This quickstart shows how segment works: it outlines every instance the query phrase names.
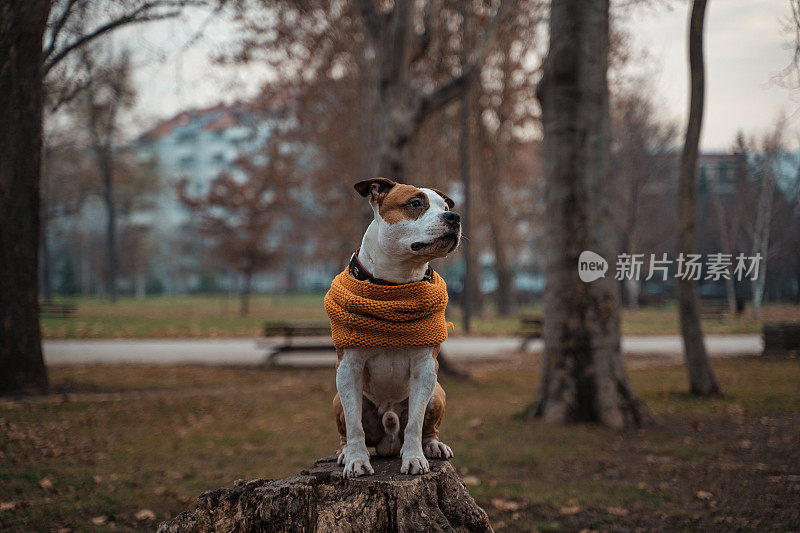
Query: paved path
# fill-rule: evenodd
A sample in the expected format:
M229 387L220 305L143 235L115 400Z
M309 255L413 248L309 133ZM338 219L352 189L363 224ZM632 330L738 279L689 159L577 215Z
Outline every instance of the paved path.
M44 340L44 353L47 364L118 363L134 363L165 364L188 363L244 365L257 364L263 361L265 348L258 348L256 339L216 339L120 340ZM519 349L520 339L513 337L453 337L445 343L443 348L448 357L455 362L492 360L505 358ZM711 356L730 356L760 353L764 347L760 335L715 335L706 337L706 345ZM628 336L623 338L623 352L630 353L667 356L673 357L682 353L682 344L679 336ZM335 362L335 352L328 353L293 353L283 357L281 364L301 366L332 366ZM529 344L528 350L534 352L542 351L542 341L534 341Z

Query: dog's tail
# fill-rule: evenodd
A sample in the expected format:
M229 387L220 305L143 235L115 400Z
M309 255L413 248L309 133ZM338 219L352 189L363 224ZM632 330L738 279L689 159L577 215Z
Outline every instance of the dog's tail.
M400 423L398 415L392 410L387 410L382 417L382 424L386 434L394 439L398 437L399 433L399 429Z

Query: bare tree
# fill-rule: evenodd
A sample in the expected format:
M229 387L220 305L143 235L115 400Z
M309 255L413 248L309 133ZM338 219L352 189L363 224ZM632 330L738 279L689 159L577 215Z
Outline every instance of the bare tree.
M462 93L459 109L459 128L460 132L459 147L459 163L461 183L464 196L464 202L460 209L463 215L462 229L464 234L467 238L462 241L462 253L465 265L461 298L463 322L463 326L466 332L471 331L471 320L474 315L480 313L482 306L480 283L480 266L477 250L472 244L473 198L473 192L471 170L470 144L472 111L471 106L471 98L472 88L468 88ZM468 68L466 53L468 38L468 21L466 3L462 3L460 8L461 28L461 36L463 48L461 56L461 66L462 72Z
M107 274L107 293L112 303L116 302L118 269L117 239L118 213L115 191L115 154L120 150L120 115L123 111L132 107L135 99L135 92L130 81L130 57L128 51L123 51L119 56L101 60L88 50L82 49L80 61L92 75L93 81L78 96L75 102L78 109L76 114L88 134L88 144L94 156L102 184L102 197L106 212L106 229L105 234L108 265Z
M216 257L242 276L240 295L240 315L248 315L253 276L274 264L280 255L280 246L274 241L278 236L278 225L290 207L293 162L292 156L287 154L285 145L272 137L261 157L241 157L237 165L241 173L224 174L215 179L206 193L192 195L188 190L189 182L185 179L178 183L179 198L200 218L199 233L214 240L213 252Z
M754 318L759 318L765 287L767 265L771 250L771 236L774 199L783 156L785 152L784 136L785 124L785 119L781 118L777 122L773 130L764 137L760 154L757 154L754 167L757 184L755 214L752 226L748 228L751 238L751 256L760 256L759 275L752 280L752 302Z
M42 157L42 176L40 190L41 259L42 291L45 301L52 297L51 279L53 274L53 255L49 234L51 224L58 220L72 217L78 213L92 190L96 174L82 148L76 141L72 127L65 125L61 127L51 127L44 134L44 147Z
M478 76L486 56L493 42L499 24L511 1L501 0L494 15L488 19L484 33L473 51L471 60L462 65L460 74L444 80L432 91L421 90L413 81L415 63L426 55L427 48L434 39L433 8L431 0L425 4L422 19L422 33L417 32L412 17L412 2L408 0L398 0L388 12L378 10L372 0L355 0L367 38L375 51L375 65L378 70L376 112L378 119L375 144L378 152L377 175L385 175L402 179L405 177L405 150L409 141L418 132L422 122L449 103L461 97Z
M696 253L696 181L698 149L702 120L704 96L703 28L706 0L694 0L692 7L688 33L691 85L690 108L684 146L681 159L678 181L679 224L678 253L689 254ZM678 276L676 285L681 332L683 339L684 353L691 394L698 396L720 395L720 389L709 362L700 323L697 282L686 276Z
M473 212L476 222L488 228L488 244L494 258L494 270L497 283L495 302L498 314L506 316L513 314L515 300L512 261L518 242L522 237L516 227L521 218L530 219L530 213L522 213L532 205L531 186L541 174L532 173L533 168L521 165L520 155L535 152L532 132L539 129L539 112L535 97L536 77L540 73L541 61L537 47L546 10L539 1L516 2L513 11L514 21L501 24L496 38L498 45L487 57L480 83L476 85L474 103L476 130L474 151L479 169L475 176L476 187L479 191L481 202Z
M544 323L545 359L539 396L529 413L551 423L596 421L615 428L640 424L644 417L644 409L629 386L623 365L620 344L619 299L617 283L610 276L585 285L577 276L578 259L582 250L592 250L607 258L616 257L616 241L614 222L614 176L609 173L610 118L607 74L609 41L609 0L557 0L552 3L550 19L550 44L537 94L542 104L547 212Z
M459 39L452 37L458 33L458 11L451 6L431 0L423 2L401 0L388 4L365 0L334 2L327 0L299 3L288 0L280 2L246 2L238 1L240 19L244 32L237 54L223 59L234 61L263 60L279 70L283 79L294 79L301 85L330 74L340 78L358 72L371 87L363 104L372 111L370 145L377 155L369 158L370 173L404 180L406 171L406 149L424 122L448 104L458 99L477 78L483 63L493 43L497 28L512 1L500 0L494 10L481 2L471 3L469 11L476 19L484 20L483 30L473 49L467 51L469 58L466 68L457 68L462 46ZM250 16L254 3L270 15L261 19Z
M734 171L734 181L732 194L725 194L728 188L717 173L713 176L714 181L710 194L710 199L716 225L716 230L719 241L719 250L723 253L733 255L737 250L746 209L746 192L749 187L746 181L748 173L747 153L749 149L743 134L740 130L737 134L732 151L737 161ZM737 312L737 302L734 276L725 276L726 298L728 303L730 316L734 316Z
M631 255L663 251L671 248L674 239L675 219L672 191L660 185L671 179L673 142L676 136L676 127L658 120L654 106L647 96L645 85L635 83L631 89L618 92L612 100L612 138L611 167L618 180L620 204L617 217L620 234L620 251ZM623 282L628 306L635 308L638 304L640 288L644 280L626 278ZM648 223L654 219L659 219L659 224Z
M43 98L40 57L44 32L50 5L45 0L11 0L0 3L0 160L4 162L0 167L0 394L24 392L44 392L49 385L42 355L38 316L38 251L40 234L39 211L39 182L42 140L42 106Z
M8 0L0 3L0 144L0 159L4 162L0 174L0 296L0 394L48 390L48 380L42 356L38 316L38 292L37 273L39 269L40 209L39 200L44 92L44 79L76 50L120 26L177 15L186 2L161 0L143 1L113 0L98 2L75 0L60 0L54 4L46 0ZM83 19L98 23L84 32ZM74 33L70 28L81 28Z

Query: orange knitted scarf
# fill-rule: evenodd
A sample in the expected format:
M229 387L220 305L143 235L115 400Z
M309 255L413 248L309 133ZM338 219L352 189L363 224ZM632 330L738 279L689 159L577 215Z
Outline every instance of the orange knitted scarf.
M435 271L431 280L392 286L374 284L368 281L355 280L346 269L335 277L324 301L326 311L330 318L333 342L338 351L346 347L382 346L391 347L435 346L441 344L447 337L447 324L445 320L445 310L448 300L445 281Z

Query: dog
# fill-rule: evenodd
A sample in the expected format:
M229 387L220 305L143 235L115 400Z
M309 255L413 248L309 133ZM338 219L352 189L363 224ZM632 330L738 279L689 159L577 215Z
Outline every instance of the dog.
M383 336L369 346L352 339L349 346L340 349L334 329L334 339L339 357L336 373L337 394L333 400L341 447L338 457L345 479L374 473L367 446L375 446L376 456L400 455L402 474L422 474L430 471L427 457L449 459L454 455L452 449L438 439L438 429L444 413L446 396L437 379L439 343L448 335L443 312L447 302L445 282L428 266L430 261L447 255L458 247L461 237L460 215L452 211L455 203L442 192L432 188L420 188L383 178L375 178L357 182L353 187L362 196L368 198L374 216L346 270L336 278L343 284L353 285L355 290L396 291L411 302L416 302L416 292L422 294L420 301L429 302L436 312L429 315L420 310L416 322L409 319L390 324L387 335L405 335L404 339L435 339L428 345L403 344L402 340L382 346ZM335 299L333 294L337 279L326 297L326 307L334 328ZM372 316L367 312L363 318L367 338L371 335L369 326ZM407 332L408 323L419 324L418 331ZM409 312L407 303L396 308L402 313ZM357 296L349 295L341 301L357 300ZM352 331L343 325L344 333Z

